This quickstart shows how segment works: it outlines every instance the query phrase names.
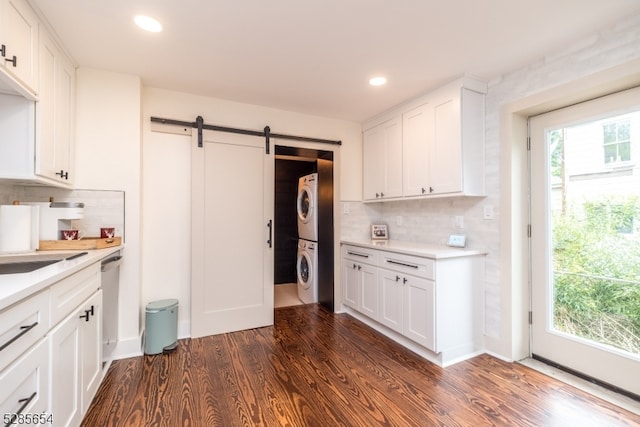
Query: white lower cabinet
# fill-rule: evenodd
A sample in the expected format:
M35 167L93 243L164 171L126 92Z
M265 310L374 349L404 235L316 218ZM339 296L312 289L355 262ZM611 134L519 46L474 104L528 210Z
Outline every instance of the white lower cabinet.
M68 427L79 426L102 380L102 300L100 262L91 265L0 311L0 413L2 425L37 424Z
M482 283L484 279L484 253L460 251L456 256L450 256L451 250L446 250L448 257L431 258L356 246L342 245L344 304L365 316L361 319L375 328L380 324L382 332L393 331L390 336L403 344L411 342L428 351L420 354L443 366L476 354L482 347ZM357 263L350 254L366 253L372 264ZM377 288L377 298L366 292Z
M342 270L345 281L345 287L344 300L346 304L373 319L378 319L379 303L378 305L379 293L378 288L379 284L378 277L378 270L376 265L377 259L375 251L351 248L343 252Z
M435 340L435 326L436 320L435 313L436 309L435 290L435 283L430 280L408 276L402 279L404 283L403 295L404 299L403 304L403 335L433 351L437 351Z
M48 404L50 391L49 382L49 363L47 349L48 339L41 339L38 343L30 348L27 352L23 354L4 370L0 374L0 414L2 414L2 425L42 424L51 425L51 414L48 410ZM34 421L33 416L43 417Z
M56 392L51 394L51 410L55 415L54 426L75 426L80 425L82 418L96 393L101 379L101 354L102 342L101 337L102 323L101 319L102 299L102 290L95 293L53 329L50 335L50 351L52 371L51 380L51 388Z
M380 302L379 319L380 323L397 332L402 333L403 329L403 306L404 302L403 293L403 287L399 273L384 269L380 270Z

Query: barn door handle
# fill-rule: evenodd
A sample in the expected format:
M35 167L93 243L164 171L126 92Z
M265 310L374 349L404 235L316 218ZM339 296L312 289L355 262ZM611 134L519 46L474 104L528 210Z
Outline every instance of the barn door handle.
M269 220L267 226L269 230L269 236L267 242L269 246L269 248L272 248L272 226L273 228L272 220Z

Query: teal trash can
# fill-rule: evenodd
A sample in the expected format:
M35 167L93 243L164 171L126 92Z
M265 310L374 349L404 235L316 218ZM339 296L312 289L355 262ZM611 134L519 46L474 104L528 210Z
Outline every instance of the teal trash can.
M148 303L145 312L145 334L144 353L150 355L159 354L168 351L174 350L178 345L177 337L178 299L167 299Z

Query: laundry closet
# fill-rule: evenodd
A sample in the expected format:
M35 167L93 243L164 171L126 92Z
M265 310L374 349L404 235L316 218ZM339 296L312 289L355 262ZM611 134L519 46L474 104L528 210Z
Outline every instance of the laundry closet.
M287 286L287 298L296 297L300 304L318 302L332 310L334 302L333 291L333 244L334 240L333 219L333 152L276 146L275 172L274 241L274 286Z

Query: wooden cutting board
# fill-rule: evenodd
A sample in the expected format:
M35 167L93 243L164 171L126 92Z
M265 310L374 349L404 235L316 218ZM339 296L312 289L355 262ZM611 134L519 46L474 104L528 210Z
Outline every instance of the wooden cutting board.
M85 237L78 240L39 240L39 250L85 250L100 249L117 246L120 246L122 242L121 237L106 238L92 237Z

